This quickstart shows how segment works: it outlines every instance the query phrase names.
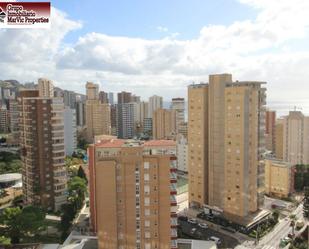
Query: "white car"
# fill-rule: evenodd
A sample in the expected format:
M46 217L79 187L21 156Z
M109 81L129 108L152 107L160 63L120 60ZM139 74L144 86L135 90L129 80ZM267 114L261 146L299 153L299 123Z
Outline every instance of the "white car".
M188 222L192 224L197 224L197 220L193 218L189 218L191 219L188 219Z
M208 228L208 225L204 223L199 223L198 225L199 227L204 229Z
M210 240L213 241L218 245L222 244L221 243L221 240L218 238L214 236L210 237Z

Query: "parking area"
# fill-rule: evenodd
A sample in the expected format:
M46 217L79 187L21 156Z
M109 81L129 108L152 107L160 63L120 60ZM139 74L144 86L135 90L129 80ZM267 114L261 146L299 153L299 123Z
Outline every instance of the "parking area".
M219 241L217 244L218 248L233 248L237 246L239 244L237 240L234 238L221 233L220 232L208 227L203 227L206 225L199 225L198 223L194 224L189 222L185 217L179 217L178 220L178 225L179 223L178 230L178 236L180 237L201 240L211 240L211 238L215 239L219 239Z

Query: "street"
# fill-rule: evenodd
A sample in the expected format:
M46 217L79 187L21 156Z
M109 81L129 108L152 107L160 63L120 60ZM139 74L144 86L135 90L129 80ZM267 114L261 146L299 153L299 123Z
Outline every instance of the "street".
M220 233L220 232L210 228L201 228L196 224L192 224L186 221L179 219L178 222L181 233L186 237L184 238L189 238L207 240L212 236L214 236L220 239L221 241L222 242L218 245L218 248L233 248L238 244L239 244L237 240L234 238L230 236ZM191 232L194 227L196 229L194 233Z

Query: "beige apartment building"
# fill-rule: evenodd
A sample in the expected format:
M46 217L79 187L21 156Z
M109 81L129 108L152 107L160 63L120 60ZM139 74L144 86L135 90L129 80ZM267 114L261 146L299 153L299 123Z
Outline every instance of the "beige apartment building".
M52 81L48 79L43 78L39 78L38 81L38 87L40 96L45 97L54 97L54 87Z
M266 122L265 139L266 149L275 153L275 141L276 135L275 137L276 121L276 111L267 110L266 113Z
M275 157L278 159L283 160L283 140L284 132L283 134L284 128L284 120L282 119L278 119L276 120L275 137Z
M283 161L291 163L292 165L301 164L309 164L309 117L305 117L300 111L290 111L288 116L283 117Z
M233 220L237 220L257 211L263 201L264 187L264 165L262 160L262 154L264 150L265 116L265 90L262 86L263 82L232 82L232 75L226 74L209 76L209 84L190 85L188 91L188 108L189 112L188 127L188 158L189 180L189 199L190 205L205 206L213 211L221 212Z
M176 110L161 109L157 109L157 110L153 112L152 121L152 127L153 131L152 136L153 134L153 139L171 139L175 138L176 132Z
M49 210L59 210L62 204L66 203L67 179L67 174L64 160L65 156L64 145L64 133L63 112L64 106L62 98L44 97L40 96L38 90L25 90L20 92L20 97L18 98L19 108L19 120L20 140L22 167L23 190L24 200L26 204L39 205Z
M175 110L176 112L176 131L178 134L179 129L181 124L185 122L185 99L183 98L172 98L171 109Z
M86 104L86 116L87 138L88 142L93 142L94 137L98 135L111 135L111 122L110 105L107 103L101 103L99 96L99 89L98 85L87 81L86 88L87 97Z
M265 193L270 195L273 196L281 198L284 197L288 197L293 191L294 179L293 172L293 168L291 164L289 163L278 160L272 159L269 159L265 160Z
M159 140L161 141L150 141L143 143L141 141L114 139L106 139L97 144L90 146L88 150L89 157L90 183L90 202L91 224L98 237L99 243L99 249L117 249L121 248L126 249L164 249L177 248L177 203L175 198L177 181L176 170L176 158L173 154L169 154L175 145L174 141Z

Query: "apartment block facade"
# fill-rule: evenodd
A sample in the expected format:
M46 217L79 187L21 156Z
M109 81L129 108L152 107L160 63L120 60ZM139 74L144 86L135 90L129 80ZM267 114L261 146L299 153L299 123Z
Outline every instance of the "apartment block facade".
M273 196L280 198L288 197L290 194L294 192L294 170L293 166L289 163L278 160L272 159L269 159L265 160L265 193L270 195Z
M121 248L126 249L164 249L177 248L177 218L176 187L177 183L176 168L176 158L174 154L175 143L172 141L150 141L143 143L139 141L115 139L106 139L95 145L91 145L88 150L89 158L90 182L90 202L91 222L92 226L98 237L100 249L117 249Z
M176 134L176 110L161 109L157 109L157 110L153 112L152 125L152 133L153 139L171 139L175 138Z
M54 87L52 81L48 79L43 78L39 78L38 81L38 87L40 96L45 97L54 97Z
M298 111L290 111L288 116L283 117L283 160L292 164L292 165L301 164L309 164L309 117L304 116L302 112Z
M105 103L101 103L99 99L99 86L90 82L87 82L86 87L87 96L86 105L86 115L87 139L89 142L93 142L94 137L98 135L111 135L111 122L110 105Z
M185 99L183 98L172 98L171 109L175 110L176 112L176 132L178 133L179 130L182 123L183 124L185 121Z
M276 134L275 136L276 122L276 111L267 110L266 113L266 122L265 139L266 149L275 153L275 142Z
M264 186L264 166L262 157L265 147L264 141L265 127L265 90L262 86L263 82L233 82L230 74L222 74L209 76L209 84L198 84L190 85L188 89L188 159L189 181L189 201L191 205L204 206L210 209L221 213L233 220L247 216L256 211L263 202Z
M160 96L154 95L150 97L149 96L149 100L148 104L149 102L148 116L149 118L153 118L153 113L158 109L162 109L163 107L163 98Z
M62 98L41 97L38 90L26 90L20 92L20 96L18 100L19 106L19 122L22 169L23 188L24 200L26 204L39 205L49 210L59 210L62 204L66 203L67 179L67 174L64 160L65 156L64 145L64 132L63 111L64 107Z

